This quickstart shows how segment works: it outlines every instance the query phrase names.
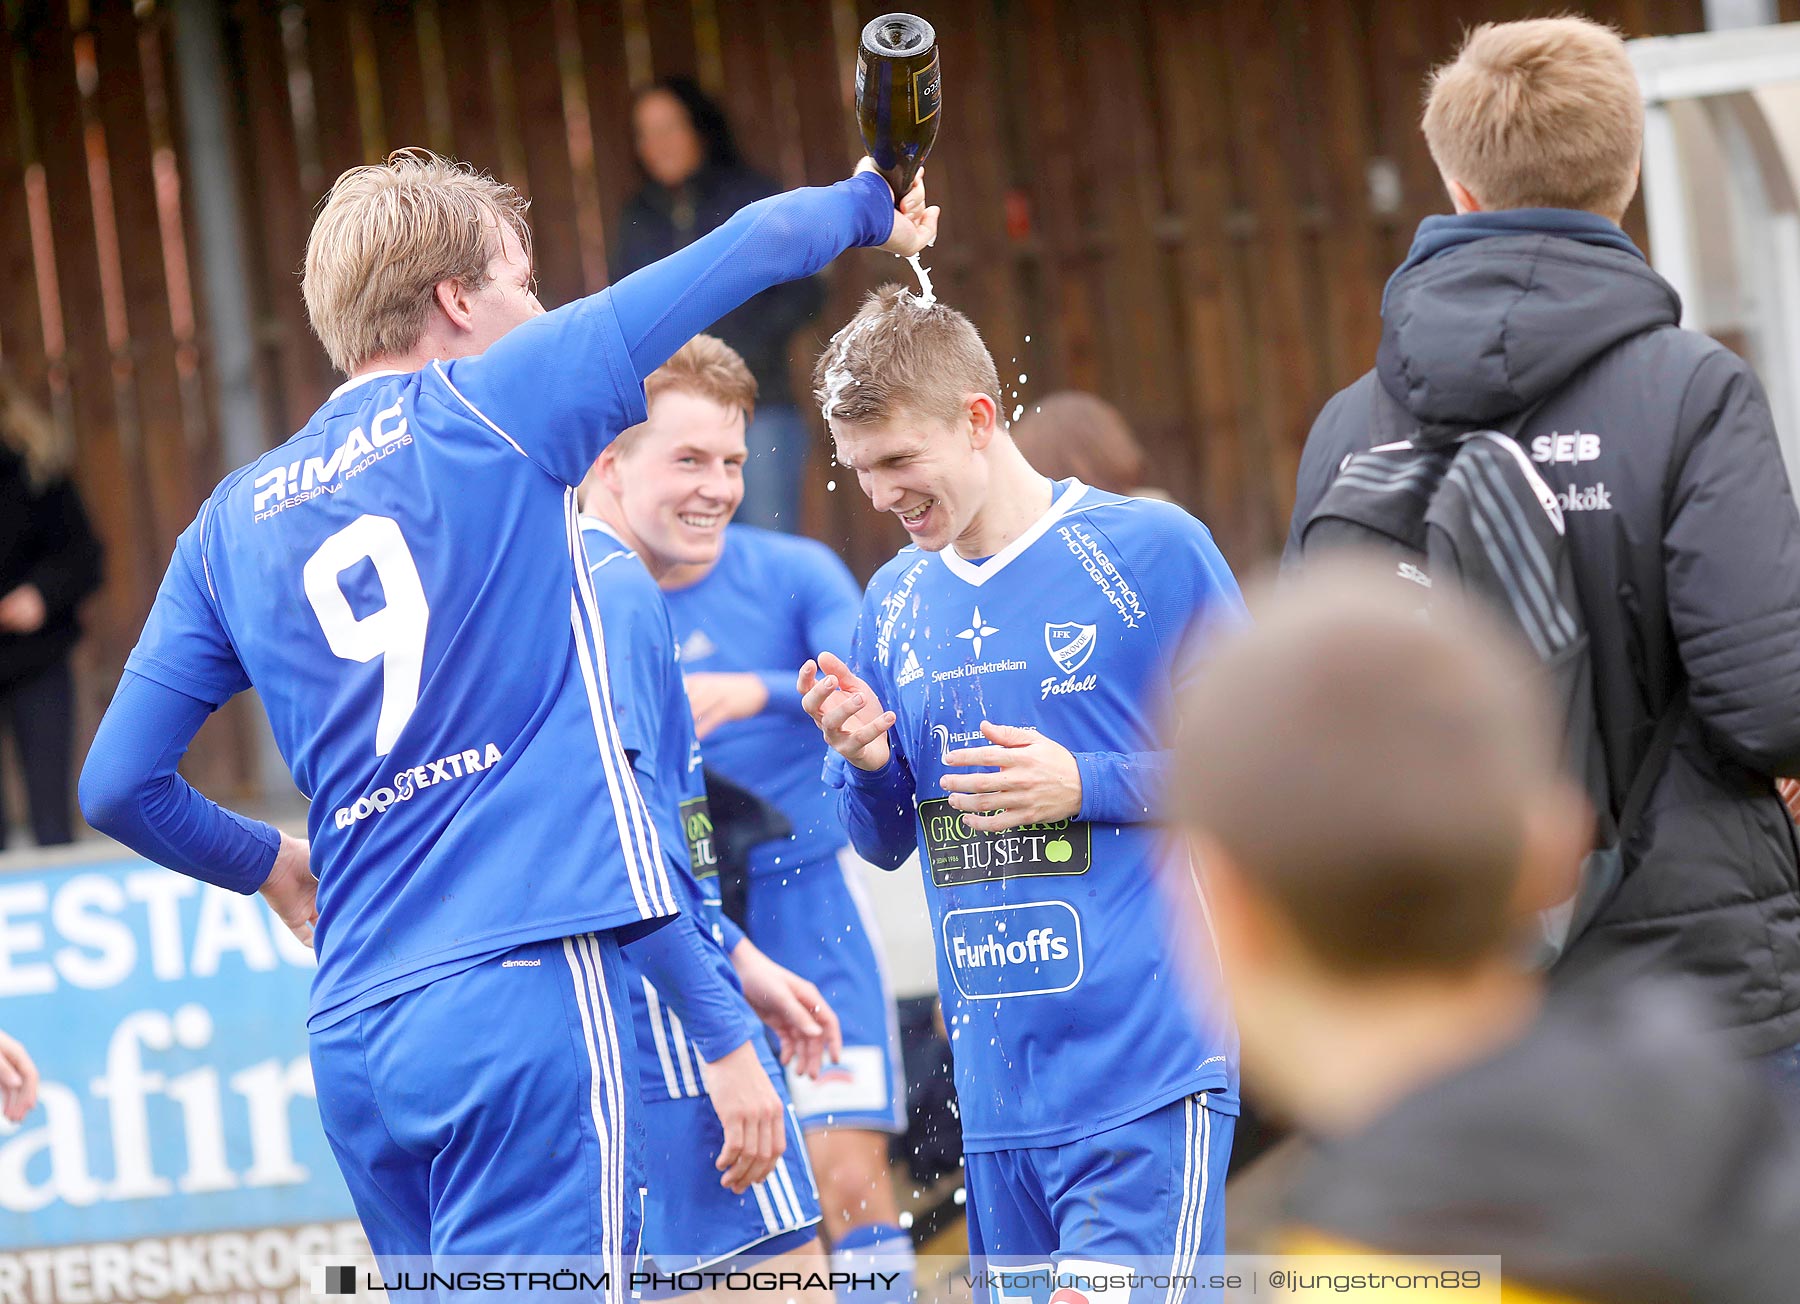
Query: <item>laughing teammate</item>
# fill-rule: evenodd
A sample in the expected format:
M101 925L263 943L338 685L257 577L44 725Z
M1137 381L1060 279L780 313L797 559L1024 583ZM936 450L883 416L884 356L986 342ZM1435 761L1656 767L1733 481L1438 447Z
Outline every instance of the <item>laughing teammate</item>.
M847 636L855 617L855 584L834 555L817 542L747 527L725 528L742 496L746 414L753 408L757 383L740 356L716 338L693 340L650 380L652 420L602 455L589 482L597 512L625 537L660 584L682 646L682 664L704 741L707 766L779 803L796 834L752 857L749 932L774 960L815 981L843 1024L843 1051L816 1081L790 1073L789 1084L818 1182L825 1230L844 1271L910 1272L911 1241L901 1228L886 1165L887 1135L900 1124L899 1061L891 996L852 882L839 862L844 830L818 775L822 751L815 731L787 690L793 667L820 638ZM893 1292L903 1300L910 1292L910 1277Z
M843 461L877 508L895 513L914 540L870 582L849 662L829 650L801 670L802 703L836 753L829 768L857 851L891 869L920 847L938 943L939 983L951 1036L966 1155L971 1252L1015 1259L1155 1263L1163 1273L1223 1248L1222 1187L1237 1105L1233 1038L1223 1017L1197 1024L1183 1010L1154 880L1165 846L1148 820L1168 757L1160 708L1196 670L1199 625L1242 610L1236 583L1203 526L1176 507L1047 480L1030 467L998 420L995 364L967 318L890 286L873 296L820 357L814 385Z
M624 1055L619 938L647 931L679 906L617 734L593 596L578 538L574 488L605 444L645 416L641 381L698 329L770 284L811 273L851 245L922 248L936 222L915 194L898 216L886 184L870 176L760 201L684 251L601 292L546 314L534 295L523 200L509 187L428 154L404 154L340 177L311 231L303 285L311 322L346 381L294 439L223 480L183 536L84 769L81 798L89 822L165 865L243 893L261 891L298 935L316 934L319 965L308 1022L320 1116L372 1245L379 1253L604 1255L617 1291L635 1220L635 1074ZM217 808L181 780L174 767L209 712L254 685L299 788L311 798L310 844ZM608 814L571 825L571 807Z
M702 335L689 342L645 381L649 420L624 432L601 455L583 487L583 540L599 610L608 632L606 656L610 676L636 690L616 702L621 739L648 805L658 820L683 900L684 917L624 949L640 978L632 986L645 1119L648 1191L642 1247L662 1274L725 1266L740 1255L818 1257L819 1197L777 1064L751 1015L751 1004L768 1013L800 1075L817 1075L827 1042L832 1059L838 1054L835 1018L812 985L769 961L721 911L701 758L670 619L656 581L667 568L654 531L638 526L620 500L666 466L681 480L741 476L745 414L754 399L754 381L727 345ZM713 457L685 436L698 415L701 427L729 433L729 459Z

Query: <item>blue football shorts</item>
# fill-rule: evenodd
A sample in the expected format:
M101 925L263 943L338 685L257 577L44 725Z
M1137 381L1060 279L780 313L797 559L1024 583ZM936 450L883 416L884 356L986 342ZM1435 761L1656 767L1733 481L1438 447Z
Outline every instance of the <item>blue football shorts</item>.
M840 1020L844 1045L838 1064L827 1063L816 1081L789 1074L788 1087L803 1129L840 1128L899 1133L905 1130L905 1092L894 999L864 893L854 876L857 867L847 847L833 856L792 867L759 871L749 876L746 931L754 944L776 962L815 983Z
M722 1186L715 1162L723 1142L723 1131L708 1096L657 1101L645 1105L645 1151L648 1186L642 1242L643 1269L666 1273L731 1266L735 1261L775 1256L799 1247L816 1236L820 1215L818 1194L798 1120L789 1104L785 1151L771 1175L739 1196ZM786 1105L779 1067L770 1055L763 1061Z
M641 1214L640 1098L624 965L612 934L598 933L530 943L495 954L310 1034L310 1055L320 1116L371 1246L377 1255L556 1255L604 1257L620 1282L635 1258Z
M971 1256L1014 1268L1052 1264L1066 1271L1090 1271L1105 1279L1108 1264L1162 1279L1160 1288L1082 1290L1090 1304L1154 1299L1172 1304L1207 1299L1205 1292L1170 1290L1167 1279L1183 1274L1206 1276L1205 1257L1224 1253L1224 1185L1236 1118L1208 1107L1208 1093L1194 1094L1103 1132L1062 1145L966 1154L966 1213Z

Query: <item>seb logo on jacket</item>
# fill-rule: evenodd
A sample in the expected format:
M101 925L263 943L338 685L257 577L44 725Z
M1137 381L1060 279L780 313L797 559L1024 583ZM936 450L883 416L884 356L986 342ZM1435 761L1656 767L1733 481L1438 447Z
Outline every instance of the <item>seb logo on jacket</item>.
M1530 455L1535 462L1554 464L1573 464L1594 461L1601 455L1601 441L1597 434L1577 431L1569 434L1554 434L1535 437L1530 443Z
M1555 465L1577 465L1595 461L1601 456L1601 440L1598 434L1576 431L1569 434L1556 433L1536 437L1530 441L1530 457L1537 463ZM1590 485L1572 485L1557 493L1558 502L1564 513L1611 511L1613 506L1610 494L1604 482L1600 481Z

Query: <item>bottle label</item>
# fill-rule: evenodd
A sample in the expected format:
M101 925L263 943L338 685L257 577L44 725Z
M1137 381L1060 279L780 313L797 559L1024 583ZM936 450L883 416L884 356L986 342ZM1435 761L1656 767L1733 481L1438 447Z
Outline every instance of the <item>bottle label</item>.
M913 104L916 123L924 123L936 115L940 107L941 76L938 55L934 49L929 65L913 73Z

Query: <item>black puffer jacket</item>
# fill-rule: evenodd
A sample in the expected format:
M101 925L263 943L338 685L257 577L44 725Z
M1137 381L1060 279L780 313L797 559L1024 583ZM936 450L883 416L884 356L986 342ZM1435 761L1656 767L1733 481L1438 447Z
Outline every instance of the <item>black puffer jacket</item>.
M1800 842L1773 790L1771 776L1800 773L1800 521L1765 399L1746 363L1706 336L1680 329L1678 296L1634 253L1548 233L1477 238L1403 269L1389 286L1376 369L1331 400L1316 421L1303 454L1290 547L1345 456L1372 443L1372 385L1378 383L1423 427L1473 429L1503 423L1542 401L1517 435L1563 503L1576 579L1591 638L1599 714L1617 813L1662 712L1686 680L1690 714L1642 821L1627 843L1627 880L1593 927L1568 952L1558 974L1622 976L1660 969L1689 978L1719 1010L1744 1054L1767 1053L1800 1043Z

